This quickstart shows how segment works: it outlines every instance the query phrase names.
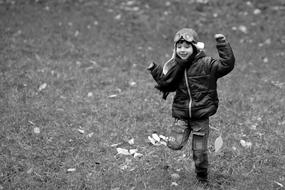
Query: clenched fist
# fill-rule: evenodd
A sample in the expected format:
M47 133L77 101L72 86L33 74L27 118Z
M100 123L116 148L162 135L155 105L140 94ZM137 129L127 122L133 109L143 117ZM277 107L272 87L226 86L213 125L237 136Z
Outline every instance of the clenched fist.
M226 41L226 37L222 34L215 34L215 36L214 36L216 40L216 41L221 43Z

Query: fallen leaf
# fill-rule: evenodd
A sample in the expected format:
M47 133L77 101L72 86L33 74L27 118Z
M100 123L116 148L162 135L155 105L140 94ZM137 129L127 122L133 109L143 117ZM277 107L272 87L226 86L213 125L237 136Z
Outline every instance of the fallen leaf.
M77 30L74 34L75 37L78 37L79 35L79 31Z
M127 149L121 148L117 148L118 155L119 154L126 155L130 155L130 153Z
M82 129L78 129L78 132L82 134L84 134L86 132Z
M136 82L132 81L131 82L130 80L129 85L133 87L134 86L136 85Z
M134 153L134 158L140 158L144 155L140 153L135 152L137 153Z
M115 17L116 20L120 20L121 18L121 14L119 14L116 16Z
M175 180L176 180L180 178L179 174L175 173L173 173L172 175L171 173L171 178Z
M268 58L266 57L264 57L263 60L264 63L268 63Z
M40 132L40 128L39 127L35 127L34 129L34 133L39 134Z
M129 152L130 154L134 154L139 150L137 149L130 149Z
M221 134L215 141L215 152L217 152L222 148L223 144L223 140L221 136Z
M153 133L152 136L153 139L159 142L160 141L160 137L155 133Z
M131 145L135 144L134 143L134 138L131 139L127 142Z
M127 165L123 165L121 166L120 167L121 170L125 170L129 167Z
M275 183L281 187L284 187L284 185L276 181L273 182Z
M31 121L28 121L30 124L35 125L35 123Z
M110 145L111 147L115 147L121 144L122 143L118 143Z
M76 171L76 168L71 168L67 169L68 172L72 172Z
M110 98L114 98L118 96L115 94L107 96Z
M33 168L30 168L27 172L27 174L31 174L33 172Z
M159 135L159 138L164 140L165 142L167 139L165 136L161 135Z
M38 89L40 91L44 90L47 86L47 85L48 84L44 83L40 85Z
M261 12L261 10L259 9L255 9L253 13L256 15L260 14Z
M243 140L240 140L240 144L245 148L251 148L252 147L252 143L251 142L247 142Z
M241 32L246 33L248 32L247 27L243 25L240 25L238 28Z
M155 140L151 137L149 136L148 135L148 139L154 146L156 144Z

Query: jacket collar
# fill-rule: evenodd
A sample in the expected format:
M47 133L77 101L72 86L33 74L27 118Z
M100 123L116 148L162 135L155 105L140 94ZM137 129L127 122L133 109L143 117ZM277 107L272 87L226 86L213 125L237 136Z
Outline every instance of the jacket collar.
M195 61L201 58L206 56L206 55L204 51L199 51L201 52L198 52L193 61Z

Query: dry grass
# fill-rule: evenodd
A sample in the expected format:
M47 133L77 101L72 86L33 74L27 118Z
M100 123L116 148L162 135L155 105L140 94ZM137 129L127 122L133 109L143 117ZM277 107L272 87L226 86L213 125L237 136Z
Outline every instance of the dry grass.
M161 63L169 57L172 45L171 39L174 32L181 27L190 26L198 29L202 39L206 42L208 55L216 56L213 35L218 32L226 34L231 42L237 56L237 66L231 74L219 81L219 90L221 103L218 113L211 120L211 125L219 130L211 130L210 149L213 148L214 141L221 133L224 141L224 147L219 154L210 153L211 168L210 181L214 189L240 190L249 189L280 189L285 185L284 128L285 123L284 92L285 85L284 70L284 2L251 1L251 4L243 1L212 1L206 4L189 1L170 1L170 6L164 1L91 1L63 0L56 3L52 1L9 1L0 4L0 143L0 189L110 189L114 190L155 189L197 189L189 145L181 151L174 152L162 146L156 147L149 145L147 138L154 130L163 135L166 126L171 123L171 97L166 101L162 101L159 93L153 89L154 83L151 77L144 69L151 59ZM118 155L115 147L110 146L116 143L121 143L120 148L137 148L144 156L140 158ZM252 142L252 148L246 149L239 144L241 139ZM136 139L134 145L130 145L126 142L132 138ZM174 180L170 177L174 172L180 177ZM240 26L246 26L247 32L242 32ZM253 14L257 9L261 10L261 14ZM38 90L45 82L46 88ZM170 186L175 181L179 186ZM35 128L40 130L38 134Z

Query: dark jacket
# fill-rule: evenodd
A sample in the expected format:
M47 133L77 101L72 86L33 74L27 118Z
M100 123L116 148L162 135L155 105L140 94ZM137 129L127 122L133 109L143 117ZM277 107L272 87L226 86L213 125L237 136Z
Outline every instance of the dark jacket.
M216 113L219 101L217 91L217 79L224 76L233 70L235 61L234 55L229 43L225 41L216 43L220 59L216 59L206 56L203 51L199 52L191 63L187 63L188 65L177 62L173 59L172 61L176 62L172 68L164 75L162 72L162 66L156 65L151 69L151 73L157 84L156 88L163 92L165 99L169 92L176 92L173 102L172 111L172 116L179 119L199 119L208 117Z

